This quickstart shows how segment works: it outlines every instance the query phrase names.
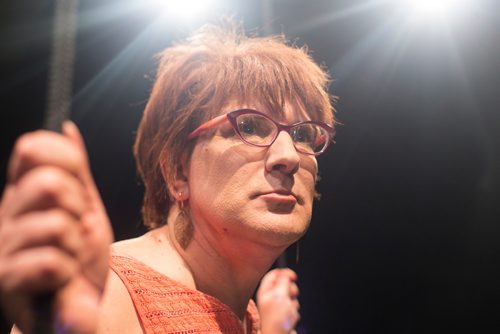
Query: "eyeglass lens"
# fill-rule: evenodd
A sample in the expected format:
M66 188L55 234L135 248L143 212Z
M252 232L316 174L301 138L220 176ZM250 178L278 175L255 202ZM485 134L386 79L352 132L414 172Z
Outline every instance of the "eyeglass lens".
M250 144L261 146L270 145L278 134L278 125L266 117L256 114L244 114L237 116L236 121L239 133L242 139ZM327 143L328 137L327 131L317 124L304 123L294 126L289 132L291 137L297 150L304 153L312 154L321 152Z

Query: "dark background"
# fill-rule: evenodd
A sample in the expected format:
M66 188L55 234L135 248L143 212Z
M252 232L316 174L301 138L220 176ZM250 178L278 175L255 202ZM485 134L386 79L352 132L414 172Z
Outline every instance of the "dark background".
M288 250L289 265L299 273L302 313L299 333L450 333L455 332L500 333L500 325L500 34L500 1L475 0L452 22L409 24L397 1L318 0L314 1L289 0L255 1L226 1L212 12L231 12L250 29L260 27L260 34L283 32L299 45L307 44L317 62L327 67L334 80L331 86L332 94L339 96L337 117L344 125L338 128L337 143L320 160L322 200L316 203L311 229L300 243L300 262L295 264L295 246ZM155 67L153 55L200 24L182 25L169 18L155 23L155 14L131 0L85 0L80 5L72 118L80 127L85 137L95 178L111 218L117 240L142 233L139 211L142 191L135 173L131 148L135 129L148 96ZM16 137L21 133L41 127L45 106L53 2L48 0L15 0L0 3L0 65L1 183L2 189L8 156Z

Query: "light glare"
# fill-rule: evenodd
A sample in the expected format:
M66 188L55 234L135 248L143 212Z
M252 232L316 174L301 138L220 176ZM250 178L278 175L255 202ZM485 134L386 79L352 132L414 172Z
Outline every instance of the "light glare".
M406 0L406 2L411 14L414 18L423 19L441 19L448 18L455 15L459 10L463 9L464 4L465 0Z
M410 0L410 4L413 8L413 9L417 14L432 15L442 15L448 10L450 10L454 2L458 2L455 0Z
M203 15L205 13L215 4L215 0L149 0L150 3L153 10L157 11L159 14L164 15L177 20L189 21Z

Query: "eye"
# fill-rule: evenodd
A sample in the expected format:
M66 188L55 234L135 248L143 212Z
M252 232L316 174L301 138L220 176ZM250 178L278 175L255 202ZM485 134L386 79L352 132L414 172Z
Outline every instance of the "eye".
M242 115L237 119L238 129L241 135L247 138L250 137L254 137L265 138L273 135L274 130L275 132L275 127L273 123L265 117L258 115Z
M305 124L296 127L292 129L292 136L295 142L304 143L310 143L314 142L316 137L317 131L314 125L309 124Z
M238 120L238 128L241 134L245 135L252 135L256 133L257 131L257 125L253 118L251 117L240 117Z

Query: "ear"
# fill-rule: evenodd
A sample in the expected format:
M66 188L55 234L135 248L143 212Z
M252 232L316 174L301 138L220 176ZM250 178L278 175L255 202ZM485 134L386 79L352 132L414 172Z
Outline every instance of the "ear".
M180 161L177 165L174 175L174 181L170 183L167 182L170 194L173 199L177 201L184 201L189 199L189 169L188 158L187 154L181 154ZM167 181L166 175L168 174L166 170L167 166L162 166L162 174Z

